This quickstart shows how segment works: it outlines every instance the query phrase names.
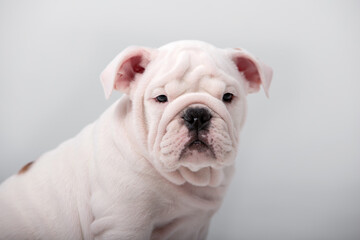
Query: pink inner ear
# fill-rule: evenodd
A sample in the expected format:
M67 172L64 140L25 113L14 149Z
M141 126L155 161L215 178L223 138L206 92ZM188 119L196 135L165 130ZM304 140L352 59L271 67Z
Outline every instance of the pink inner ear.
M142 62L142 57L140 56L136 56L132 58L131 57L130 62L131 66L135 74L136 73L140 73L140 74L144 72L145 68L141 66L140 67L141 60Z
M247 81L248 80L250 82L250 86L258 86L261 84L261 80L259 72L255 64L250 60L244 57L238 57L234 59L235 64L236 64L239 71L243 73Z
M131 81L133 81L136 73L142 74L145 70L146 69L139 64L142 62L142 56L134 56L129 59L123 63L121 67L119 69L118 76L115 82L115 88L118 89L124 88L129 86Z

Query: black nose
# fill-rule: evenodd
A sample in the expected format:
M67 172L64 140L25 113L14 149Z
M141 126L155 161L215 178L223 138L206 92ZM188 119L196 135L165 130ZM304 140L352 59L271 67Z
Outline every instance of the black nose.
M198 131L201 130L206 130L210 123L211 115L209 111L205 108L200 108L196 107L198 108L188 108L185 112L183 116L184 122L189 131L194 130Z

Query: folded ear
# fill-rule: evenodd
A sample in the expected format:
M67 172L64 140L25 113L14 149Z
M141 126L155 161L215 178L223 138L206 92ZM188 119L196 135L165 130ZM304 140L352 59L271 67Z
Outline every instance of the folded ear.
M261 84L267 97L269 97L269 89L272 78L273 72L271 68L256 58L248 52L244 50L240 49L234 49L231 58L237 67L238 71L242 73L249 85L248 93L259 92Z
M143 74L147 66L151 60L152 50L147 48L141 47L137 47L133 46L127 48L115 57L115 59L111 61L101 74L100 77L104 90L106 98L109 98L113 89L115 89L123 92L129 94L134 81Z

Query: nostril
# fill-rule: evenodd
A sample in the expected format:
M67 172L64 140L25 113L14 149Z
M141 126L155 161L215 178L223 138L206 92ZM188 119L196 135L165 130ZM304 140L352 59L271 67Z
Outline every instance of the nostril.
M212 117L209 111L205 108L188 108L185 112L183 116L184 122L186 126L189 130L197 130L197 131L201 130L205 130L209 125L211 117Z
M210 120L211 118L210 112L209 114L204 114L201 116L201 120L199 121L203 122L206 122Z

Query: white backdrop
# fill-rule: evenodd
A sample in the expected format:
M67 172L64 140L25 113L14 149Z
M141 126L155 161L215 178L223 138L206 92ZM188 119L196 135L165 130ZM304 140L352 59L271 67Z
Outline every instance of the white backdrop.
M36 159L39 155L78 133L85 125L95 120L121 94L115 94L106 102L98 77L100 72L115 55L129 45L160 46L171 41L185 39L196 39L209 42L219 47L243 47L255 54L274 69L274 77L268 101L263 92L249 96L249 113L242 135L242 141L237 164L237 171L222 207L213 220L208 239L275 240L360 240L360 30L360 1L280 1L253 0L241 1L155 1L136 0L128 1L74 1L0 0L0 182L17 171L26 163Z

